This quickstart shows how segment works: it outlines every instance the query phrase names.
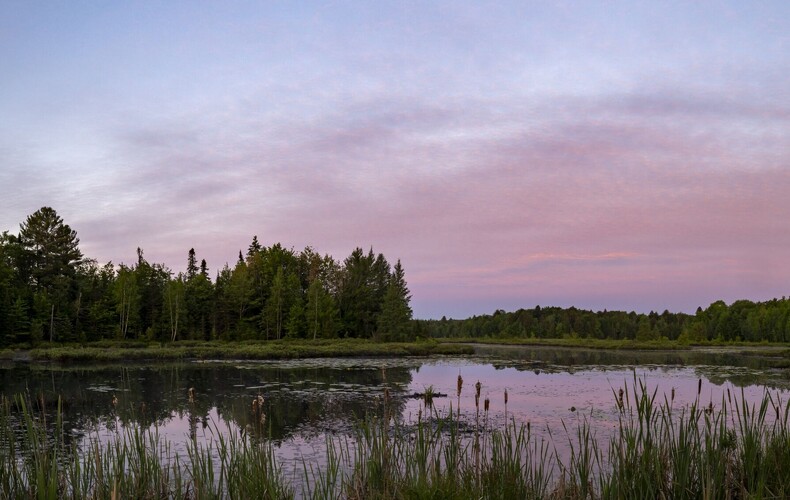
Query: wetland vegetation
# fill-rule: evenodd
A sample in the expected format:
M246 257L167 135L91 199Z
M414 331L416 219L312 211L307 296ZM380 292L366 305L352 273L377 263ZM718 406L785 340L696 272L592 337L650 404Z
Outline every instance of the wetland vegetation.
M338 498L508 498L706 498L781 497L790 494L788 424L790 300L717 302L693 314L579 310L575 308L538 307L463 319L413 320L404 266L358 247L342 262L308 248L302 251L260 244L256 236L232 267L226 265L211 277L207 263L190 248L184 274L147 261L139 248L135 264L102 265L82 255L75 232L46 206L23 221L19 234L0 236L0 401L0 495L85 498L152 497L215 498ZM461 383L461 373L483 383Z
M691 405L675 404L675 391L661 396L642 379L636 379L610 395L617 414L616 428L608 439L597 436L586 419L570 427L563 425L570 452L562 457L552 443L535 436L531 423L506 418L501 426L489 425L490 397L482 395L480 382L473 386L475 402L474 419L465 420L450 405L444 413L425 399L414 424L403 424L389 406L393 398L386 389L382 396L382 415L358 421L351 433L352 438L328 437L321 465L303 462L300 473L289 474L278 461L271 441L253 433L223 432L215 425L216 439L207 443L192 436L181 453L154 428L132 424L104 439L96 435L81 452L66 440L59 401L52 422L48 424L45 403L20 396L2 399L0 417L0 492L6 497L71 498L293 498L570 498L782 498L790 494L790 432L787 403L767 392L757 403L748 404L744 395L728 391L716 404L703 402L702 379ZM257 428L265 428L266 416L252 401ZM459 374L455 393L459 406L465 381ZM507 414L508 393L500 394Z

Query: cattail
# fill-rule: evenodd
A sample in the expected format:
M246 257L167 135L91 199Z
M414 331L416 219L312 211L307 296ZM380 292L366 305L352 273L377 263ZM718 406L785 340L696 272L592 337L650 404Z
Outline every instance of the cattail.
M675 390L674 386L671 390L671 402L674 402L675 396Z
M504 404L507 405L508 403L508 392L506 388L504 391Z
M264 399L262 395L258 394L257 396L253 398L252 405L252 412L257 415L263 413L263 409Z
M701 393L702 383L702 379L700 378L698 382L698 395L702 394Z
M484 401L484 411L487 412L489 411L490 402L488 397L486 397Z
M732 404L732 402L730 390L731 389L727 388L727 394L728 400L730 404L731 406Z
M475 405L478 410L479 408L479 401L480 397L481 385L479 379L475 385L476 392L475 393Z
M460 396L462 391L463 382L463 379L460 373L459 374L457 380L457 396L461 397Z
M384 401L385 405L388 405L390 400L390 395L389 388L387 387L385 387L384 392Z
M190 403L194 403L195 397L195 389L192 387L188 389L188 399Z

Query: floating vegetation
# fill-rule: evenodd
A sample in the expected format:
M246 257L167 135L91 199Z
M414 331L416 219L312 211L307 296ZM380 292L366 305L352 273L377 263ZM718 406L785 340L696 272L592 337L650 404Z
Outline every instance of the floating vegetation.
M424 388L425 405L414 424L401 424L386 407L382 418L370 417L359 422L348 436L328 437L322 466L304 459L300 474L285 474L273 452L271 440L258 433L224 432L208 427L215 439L203 443L192 436L180 453L156 429L133 424L117 431L110 440L88 439L79 450L64 431L60 401L53 405L24 395L0 401L0 497L5 498L326 498L570 498L787 498L790 494L790 405L767 392L761 400L751 404L728 390L717 403L701 401L702 383L693 404L675 407L674 394L659 398L644 380L635 377L632 385L613 391L613 407L619 416L615 433L604 441L597 438L584 418L573 428L551 434L552 441L534 435L531 423L519 423L513 418L502 426L489 427L492 399L485 395L481 406L482 382L474 385L476 412L474 421L459 419L451 405L446 414L426 401L433 388ZM261 426L267 421L263 395L257 395L243 402ZM557 440L567 440L571 454L560 457L556 450ZM394 403L387 387L381 393L385 406ZM459 376L456 395L461 398L463 379ZM507 406L508 394L501 394Z

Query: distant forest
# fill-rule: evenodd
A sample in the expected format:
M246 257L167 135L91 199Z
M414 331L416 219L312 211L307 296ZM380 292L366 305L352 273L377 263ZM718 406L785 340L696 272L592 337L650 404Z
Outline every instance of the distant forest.
M279 245L263 246L255 236L232 267L226 264L212 275L207 264L192 248L185 252L187 266L185 273L175 273L164 265L147 262L142 249L137 248L137 261L132 264L101 264L82 255L77 235L52 208L43 207L23 221L18 235L0 234L0 346L46 342L81 342L111 339L162 341L191 340L269 340L287 338L325 338L356 337L390 341L412 340L418 337L449 338L579 338L654 340L666 339L689 342L741 340L783 342L790 340L790 300L785 298L755 303L744 299L728 305L720 300L693 315L669 312L644 314L616 311L593 312L574 308L538 307L471 317L467 319L413 320L405 272L399 260L392 266L383 255L357 248L341 262L308 248L298 252Z
M417 320L417 330L425 335L440 338L567 338L622 339L646 341L667 339L690 343L710 341L753 341L786 342L790 340L790 301L785 297L764 302L737 301L729 306L722 301L715 302L705 309L698 308L695 315L668 312L643 314L618 311L589 311L575 308L539 307L509 312L499 310L491 315L483 315L465 319Z
M107 339L140 339L158 341L192 339L251 340L255 339L360 337L387 340L407 340L414 336L409 292L400 260L392 267L383 255L357 248L341 263L308 247L299 253L276 244L266 248L254 236L246 252L240 251L233 268L226 264L211 277L206 260L199 260L194 249L185 250L186 272L177 274L161 264L147 262L142 249L137 248L137 261L131 265L107 263L103 266L81 254L78 236L51 207L43 207L22 222L18 236L4 232L0 238L0 345L43 342L80 342Z

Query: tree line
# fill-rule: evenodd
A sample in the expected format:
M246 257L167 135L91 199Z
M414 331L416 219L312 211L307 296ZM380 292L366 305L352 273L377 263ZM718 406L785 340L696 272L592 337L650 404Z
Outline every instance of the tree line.
M784 297L763 302L740 300L728 305L720 300L692 315L681 313L598 311L553 307L501 311L464 319L412 320L411 297L400 260L393 267L382 254L357 248L342 262L309 248L296 252L277 243L266 247L254 236L245 253L241 250L233 267L226 264L211 277L206 260L199 260L194 249L188 250L186 272L175 273L163 264L147 262L142 249L137 248L137 261L131 264L101 264L81 254L78 236L51 207L43 207L21 223L18 236L5 232L0 235L0 346L25 343L92 341L105 339L186 340L232 340L357 337L385 340L410 340L416 337L584 338L648 340L670 339L683 342L724 341L790 341L790 300Z
M147 262L142 249L137 248L137 261L131 264L103 264L82 255L76 234L51 207L43 207L22 221L18 236L4 232L0 237L0 345L26 343L92 341L106 339L137 339L172 341L188 339L211 340L360 337L387 340L408 340L414 336L410 294L400 260L393 267L382 254L356 248L342 263L309 247L299 252L277 243L266 247L255 236L245 252L240 251L234 266L226 264L211 277L206 260L199 260L194 249L188 250L186 272L175 273L163 264Z
M646 341L666 339L684 342L727 341L753 341L790 342L790 299L784 297L763 302L740 300L728 305L722 301L716 301L705 309L698 308L695 314L671 313L666 310L662 313L652 312L646 314L618 311L591 311L574 308L544 307L537 306L533 309L520 309L514 312L497 311L490 315L475 316L465 319L417 320L416 330L427 336L441 338L571 338L622 339Z

